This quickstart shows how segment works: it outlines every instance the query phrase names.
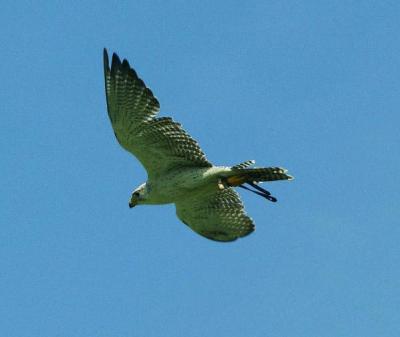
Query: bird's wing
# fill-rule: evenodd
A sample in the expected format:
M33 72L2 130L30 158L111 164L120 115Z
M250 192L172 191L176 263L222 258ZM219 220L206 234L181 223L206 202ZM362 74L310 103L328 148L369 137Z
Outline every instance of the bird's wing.
M159 111L160 105L152 92L138 76L125 58L122 63L114 52L110 69L108 54L104 48L104 63L105 85L108 112L115 135L121 146L138 158L147 171L149 177L156 177L175 167L212 167L211 163L206 159L205 155L198 144L188 133L184 131L180 124L167 117L155 118Z
M176 203L176 212L179 219L193 230L203 236L211 240L228 242L247 235L254 231L255 226L251 218L246 215L243 205L238 194L231 188L225 188L225 189L202 195L196 194L188 198L181 202Z

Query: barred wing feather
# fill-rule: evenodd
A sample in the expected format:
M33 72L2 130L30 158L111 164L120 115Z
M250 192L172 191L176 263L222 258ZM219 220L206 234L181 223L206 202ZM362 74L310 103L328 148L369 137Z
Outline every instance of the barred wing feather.
M155 118L160 108L159 102L154 96L152 92L138 76L125 59L121 62L117 55L113 54L110 69L108 54L104 48L104 64L105 86L108 112L115 135L121 146L138 158L147 171L149 177L159 176L176 167L212 167L211 163L206 159L205 155L198 144L182 127L179 123L175 122L170 117Z
M211 240L228 242L247 235L254 231L254 224L251 218L246 215L243 205L238 194L231 188L225 188L225 189L202 195L196 194L183 201L176 203L176 211L179 219L197 233Z

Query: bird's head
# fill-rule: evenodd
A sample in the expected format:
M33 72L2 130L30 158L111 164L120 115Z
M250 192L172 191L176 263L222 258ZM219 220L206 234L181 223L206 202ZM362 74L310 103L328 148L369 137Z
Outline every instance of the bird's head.
M141 185L132 192L132 194L131 198L129 202L129 207L132 208L139 204L141 204L145 203L146 198L147 194L146 184L145 183Z

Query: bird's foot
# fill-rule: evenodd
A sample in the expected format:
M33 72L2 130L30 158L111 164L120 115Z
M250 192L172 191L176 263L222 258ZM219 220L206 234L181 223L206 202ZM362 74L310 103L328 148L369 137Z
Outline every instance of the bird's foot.
M218 182L218 187L221 191L222 190L225 188L225 185L222 181L222 179L219 179Z

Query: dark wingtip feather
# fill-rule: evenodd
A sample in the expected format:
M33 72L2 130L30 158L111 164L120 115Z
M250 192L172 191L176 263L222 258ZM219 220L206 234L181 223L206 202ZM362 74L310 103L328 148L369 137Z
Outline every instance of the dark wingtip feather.
M134 79L138 78L138 76L136 72L133 68L130 68L129 70L129 74L134 78L136 78Z
M125 59L124 59L122 63L121 68L125 71L129 71L131 68L128 61Z
M108 53L106 48L104 48L103 51L103 60L105 73L108 69L109 71L109 62Z
M115 53L113 53L112 58L111 67L111 71L115 71L115 69L120 67L121 63L119 56Z

